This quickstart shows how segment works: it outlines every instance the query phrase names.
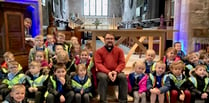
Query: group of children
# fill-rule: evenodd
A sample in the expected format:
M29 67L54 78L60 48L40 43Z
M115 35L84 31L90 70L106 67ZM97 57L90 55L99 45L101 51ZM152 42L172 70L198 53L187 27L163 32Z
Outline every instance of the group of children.
M34 46L29 53L29 69L23 72L21 65L15 60L13 53L7 51L3 56L5 61L1 64L0 75L0 95L3 97L4 103L13 103L27 102L27 98L34 98L35 103L43 103L44 99L48 103L64 103L62 102L70 103L74 102L79 103L83 102L88 103L90 102L90 97L94 96L97 85L96 76L96 70L94 66L94 62L92 56L92 51L91 44L87 42L85 49L82 49L76 37L72 37L70 41L65 41L65 34L59 33L55 36L49 33L45 43L43 36L39 35L34 39ZM164 57L161 61L155 62L155 50L147 50L145 61L136 61L133 65L134 72L130 73L127 78L129 94L134 97L134 103L143 102L141 103L146 103L148 95L150 98L150 102L155 103L157 99L161 103L162 103L166 100L167 103L176 103L178 100L187 103L191 103L195 101L195 99L201 99L208 103L209 99L208 95L209 91L208 85L209 81L208 75L209 69L209 53L205 52L193 52L186 55L181 50L181 42L176 42L173 47L168 48Z
M166 100L166 103L177 103L177 101L188 103L194 103L198 99L203 100L207 103L209 102L209 85L208 70L209 62L208 64L209 58L209 52L204 51L202 52L193 52L186 55L181 50L181 42L176 42L173 47L168 48L165 55L161 61L154 62L155 54L155 50L147 50L146 55L145 61L138 61L133 64L133 68L134 72L130 73L128 77L128 88L129 94L134 97L134 103L139 103L141 98L141 103L146 103L146 99L150 99L150 103L155 103L158 98L158 103L164 103Z
M59 32L56 36L49 34L46 36L47 38L45 42L43 36L41 35L36 36L34 40L34 47L30 49L29 56L29 61L28 70L23 70L21 66L15 59L13 53L9 52L5 52L3 56L5 61L1 64L0 75L0 93L5 103L17 103L28 102L29 99L34 99L35 103L43 103L44 100L47 103L70 103L74 102L79 103L83 102L88 103L90 102L90 97L95 93L94 84L95 79L94 70L94 63L89 54L92 53L90 45L81 50L81 47L76 37L71 37L70 41L65 41L65 34Z

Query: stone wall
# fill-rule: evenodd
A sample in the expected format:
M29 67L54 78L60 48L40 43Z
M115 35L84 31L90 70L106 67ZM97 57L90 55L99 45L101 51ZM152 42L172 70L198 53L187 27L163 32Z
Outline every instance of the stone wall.
M190 0L190 19L191 27L209 27L209 0Z
M200 38L193 37L194 29L198 28L203 29L209 28L209 0L190 0L189 5L190 5L189 14L190 15L189 18L189 33L188 31L189 35L189 44L191 44L193 45L188 47L190 47L189 49L190 51L197 50L195 47L194 43L191 42L198 41ZM201 48L198 49L205 49L205 47Z
M181 42L183 46L183 50L186 52L190 52L194 50L193 40L193 29L196 28L208 28L209 26L209 0L175 0L174 21L174 29L179 31L177 32L176 32L173 38L174 38L174 43L175 41L179 41Z

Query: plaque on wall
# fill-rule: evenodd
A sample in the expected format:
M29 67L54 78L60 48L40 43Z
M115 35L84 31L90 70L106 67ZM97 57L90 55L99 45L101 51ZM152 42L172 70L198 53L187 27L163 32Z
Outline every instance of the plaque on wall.
M199 28L193 28L193 37L209 37L209 28L203 27Z

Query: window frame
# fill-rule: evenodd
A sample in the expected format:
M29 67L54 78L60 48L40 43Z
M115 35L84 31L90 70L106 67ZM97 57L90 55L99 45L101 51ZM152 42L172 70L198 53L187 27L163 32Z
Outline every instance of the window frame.
M91 8L90 2L91 4L91 0L83 0L83 5L84 3L83 8L83 15L86 16L92 16L103 17L107 17L109 12L108 9L109 11L109 0L105 0L107 1L107 10L106 11L102 11L104 10L103 5L104 7L104 0L101 0L101 8L100 6L101 11L100 14L102 15L98 15L97 12L98 12L97 9L98 11L97 7L98 9L97 4L97 0L93 0L95 1L95 6L94 4L95 7L94 14L91 14L91 10L90 6ZM88 5L87 9L88 7L88 11L89 12L85 13L85 8L86 10L85 5L85 1L89 2L88 3L87 7ZM104 12L107 12L105 15Z

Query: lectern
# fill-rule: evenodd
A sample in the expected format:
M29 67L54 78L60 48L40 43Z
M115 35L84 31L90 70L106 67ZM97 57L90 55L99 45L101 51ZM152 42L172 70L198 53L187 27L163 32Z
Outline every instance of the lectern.
M16 59L22 66L27 65L27 52L25 46L25 42L24 27L23 23L24 17L25 12L28 5L15 3L5 2L0 2L0 62L2 62L3 58L2 56L4 52L9 51L10 51L13 53L14 53Z

